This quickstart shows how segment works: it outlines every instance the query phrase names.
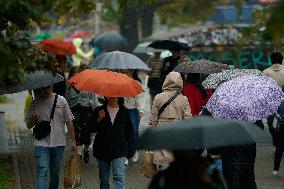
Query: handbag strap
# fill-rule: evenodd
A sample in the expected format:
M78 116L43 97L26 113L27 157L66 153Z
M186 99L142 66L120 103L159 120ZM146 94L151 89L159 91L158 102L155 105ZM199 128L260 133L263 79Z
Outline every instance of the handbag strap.
M161 114L170 103L179 95L180 95L180 92L177 92L164 104L163 105L159 110L158 115L159 118Z
M58 97L57 93L55 96L55 97L52 109L50 116L50 120L54 119L53 118L56 106Z

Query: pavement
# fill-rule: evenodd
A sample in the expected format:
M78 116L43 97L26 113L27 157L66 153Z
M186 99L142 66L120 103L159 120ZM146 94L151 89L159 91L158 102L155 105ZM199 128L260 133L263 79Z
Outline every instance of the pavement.
M256 181L259 189L284 189L284 171L283 164L278 176L272 176L273 158L273 148L270 141L266 143L257 144L257 156L255 166ZM13 155L15 164L17 167L18 172L16 174L20 186L17 188L24 189L35 189L36 177L36 172L34 154L32 145L27 147L28 143L25 148L19 151L10 151ZM7 96L11 99L11 103L4 104L0 104L0 111L6 111L6 120L18 120L17 126L23 128L24 128L23 119L23 102L24 102L26 93L20 93ZM145 189L151 180L146 178L141 175L141 158L136 164L129 160L129 164L126 168L126 189ZM99 188L99 180L97 163L94 157L91 157L89 164L83 164L82 185L77 189L88 189ZM141 122L140 129L141 127L141 133L147 127L150 113L150 98L147 94L146 113ZM60 189L63 189L63 172L61 170ZM67 146L66 148L65 159L67 158L70 152ZM61 169L63 170L63 164Z

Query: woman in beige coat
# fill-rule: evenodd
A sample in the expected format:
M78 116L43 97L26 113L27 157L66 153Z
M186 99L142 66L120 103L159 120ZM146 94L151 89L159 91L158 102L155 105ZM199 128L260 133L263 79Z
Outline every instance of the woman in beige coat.
M191 113L189 103L187 97L182 95L183 83L182 77L181 77L180 73L176 72L170 72L167 76L163 84L162 89L162 93L156 95L153 101L152 110L149 125L151 127L162 126L166 124L171 122L180 120L191 117ZM153 163L157 165L158 167L163 166L168 166L171 161L173 161L173 157L171 153L165 150L161 150L159 151L154 151L154 156ZM161 108L171 97L178 92L180 93L164 110L160 115L160 117L158 112Z

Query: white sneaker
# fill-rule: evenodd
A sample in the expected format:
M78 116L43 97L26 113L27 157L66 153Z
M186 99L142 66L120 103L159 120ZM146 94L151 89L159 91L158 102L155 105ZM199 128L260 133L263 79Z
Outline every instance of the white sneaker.
M139 155L137 151L135 151L135 153L133 157L130 159L134 162L137 162L139 157Z
M275 176L278 175L278 171L274 170L273 170L272 174Z
M126 159L125 162L125 166L129 165L128 164L128 159Z

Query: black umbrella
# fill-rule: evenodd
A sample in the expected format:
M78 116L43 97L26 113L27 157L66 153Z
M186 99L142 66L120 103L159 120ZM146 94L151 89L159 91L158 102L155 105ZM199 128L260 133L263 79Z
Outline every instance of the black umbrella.
M111 51L127 49L128 46L127 41L119 32L106 32L101 34L94 39L93 45L97 46L106 51Z
M191 61L187 56L183 56L180 60L178 65L174 68L174 71L182 73L198 73L209 74L221 72L227 69L228 65L217 62L212 61L203 59L194 61Z
M263 140L270 139L270 136L254 124L246 122L237 121L220 119L216 119L212 117L203 116L199 116L194 118L188 119L181 121L175 122L166 126L163 126L154 128L150 128L145 131L139 139L136 147L139 149L155 150L160 149L181 150L201 148L207 148L238 145L244 144L248 144L261 141Z
M147 46L150 47L157 49L166 49L172 51L187 51L191 48L185 43L179 42L178 41L166 40L156 40L158 41L154 41L149 45Z
M51 73L47 71L34 71L36 72L26 73L24 75L24 81L15 86L9 88L5 90L1 90L0 93L1 94L10 94L20 92L27 90L31 90L43 87L57 83L64 80L64 77L59 74L54 75Z

